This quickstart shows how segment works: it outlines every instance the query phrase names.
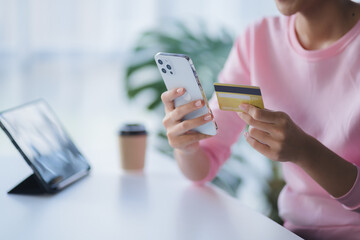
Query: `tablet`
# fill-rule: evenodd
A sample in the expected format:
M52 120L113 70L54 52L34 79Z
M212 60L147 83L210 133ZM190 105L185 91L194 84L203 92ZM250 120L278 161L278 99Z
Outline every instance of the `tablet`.
M90 169L90 165L72 141L47 103L43 100L38 100L0 113L0 125L17 149L34 172L34 176L41 186L49 193L58 191L79 179L88 174Z

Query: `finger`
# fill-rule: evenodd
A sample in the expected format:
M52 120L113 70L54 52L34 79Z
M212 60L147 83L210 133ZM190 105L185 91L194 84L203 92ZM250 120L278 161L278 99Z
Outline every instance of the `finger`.
M171 113L171 118L175 121L179 121L183 119L185 115L186 115L194 111L203 107L204 105L204 101L202 100L198 100L176 107Z
M176 148L182 148L199 141L207 138L212 137L212 136L196 132L192 132L194 133L184 134L182 135L177 138Z
M180 96L181 96L185 93L185 89L183 88L174 88L174 89L166 91L163 94L162 92L161 98L163 102L165 107L165 111L167 112L171 111L175 109L174 103L174 99L175 99Z
M269 133L256 128L251 128L248 132L250 137L254 138L256 140L261 143L265 144L269 146L272 146L274 142L274 140Z
M269 133L271 132L274 127L274 125L272 124L260 121L254 119L252 116L245 112L238 112L239 117L243 120L249 125L253 127Z
M265 156L269 156L271 150L269 146L258 141L250 136L249 133L245 132L244 136L245 136L247 142L256 150Z
M277 112L272 111L267 109L261 109L257 107L253 106L249 104L241 104L239 107L246 113L253 117L256 120L268 123L276 123L279 116L278 116Z
M193 129L206 123L211 121L213 118L213 117L210 113L193 119L187 120L182 121L181 123L177 124L171 129L169 130L168 134L172 135L174 136L183 134Z

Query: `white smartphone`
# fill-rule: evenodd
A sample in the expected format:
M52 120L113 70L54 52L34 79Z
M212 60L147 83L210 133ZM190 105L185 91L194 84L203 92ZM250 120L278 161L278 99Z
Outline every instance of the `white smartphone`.
M194 66L191 59L187 56L182 54L166 53L159 52L154 57L159 70L162 77L168 90L176 88L185 88L186 91L185 94L179 97L174 100L175 106L176 107L186 104L192 101L202 99L205 103L203 107L188 114L184 118L184 120L193 119L201 116L211 112L205 95L197 74ZM207 135L216 135L217 126L215 121L211 121L204 124L193 129L194 130Z

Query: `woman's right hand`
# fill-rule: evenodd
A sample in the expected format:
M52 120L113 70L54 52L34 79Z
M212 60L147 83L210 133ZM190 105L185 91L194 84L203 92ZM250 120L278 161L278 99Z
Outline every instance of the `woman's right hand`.
M187 152L189 153L193 152L197 149L199 145L199 141L212 136L207 135L194 131L190 130L194 128L202 125L208 122L212 121L213 117L210 112L204 115L193 119L187 120L183 120L184 116L204 106L204 100L196 100L191 102L175 108L174 101L176 98L182 96L185 92L185 88L176 88L165 92L160 96L164 104L166 114L163 120L163 125L165 126L169 143L172 147L183 152Z

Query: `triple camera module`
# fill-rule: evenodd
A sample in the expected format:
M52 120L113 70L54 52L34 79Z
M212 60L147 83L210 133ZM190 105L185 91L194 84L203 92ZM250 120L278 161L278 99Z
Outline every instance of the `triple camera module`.
M167 69L171 75L172 73L173 75L172 67L168 64L165 65L167 66L163 65L165 66L161 68L161 70L163 73L167 73ZM158 63L161 65L165 64L164 63L161 59L158 59ZM166 70L165 68L166 66Z

